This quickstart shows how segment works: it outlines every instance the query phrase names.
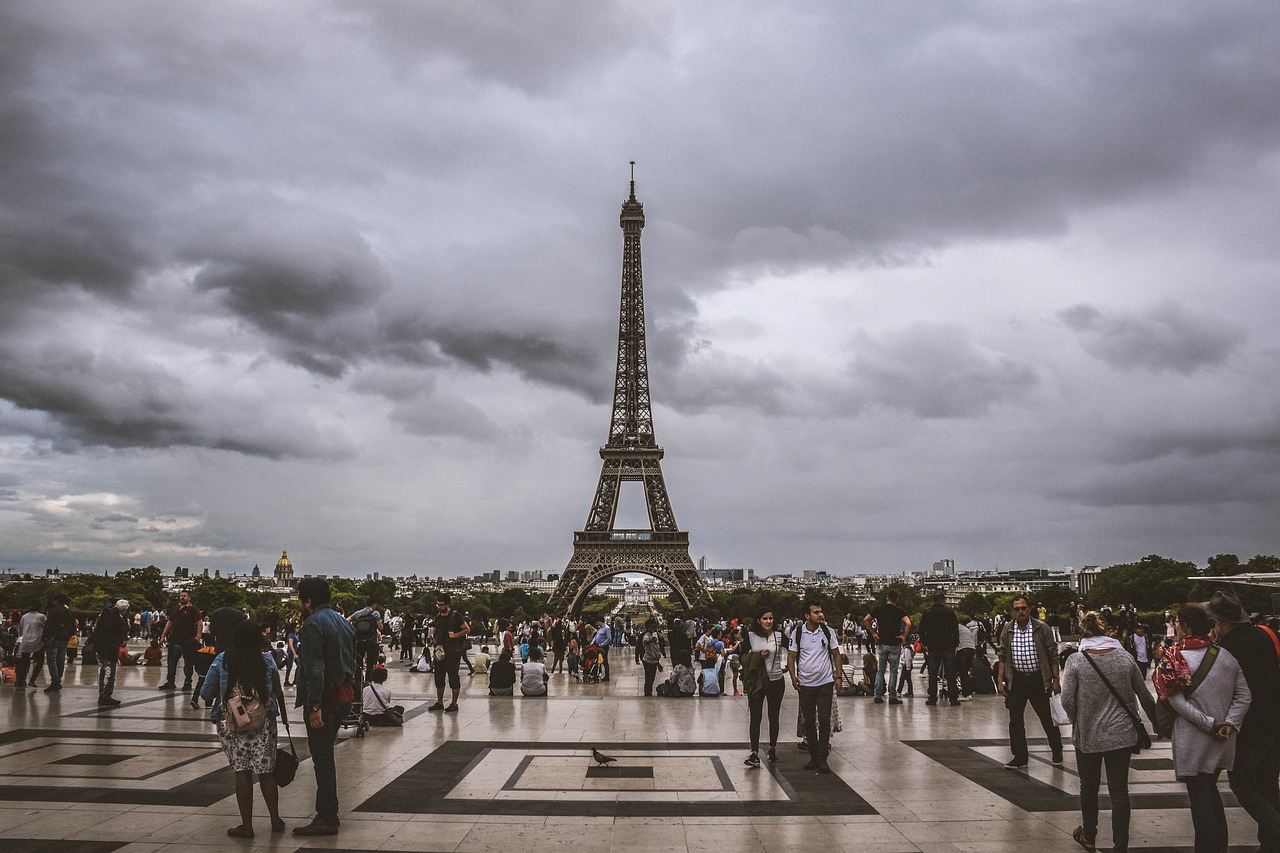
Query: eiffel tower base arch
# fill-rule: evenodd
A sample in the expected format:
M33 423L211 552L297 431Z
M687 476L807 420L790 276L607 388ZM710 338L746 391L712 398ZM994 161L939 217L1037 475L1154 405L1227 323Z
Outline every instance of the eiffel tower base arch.
M612 576L622 573L646 574L666 583L681 600L687 614L711 604L710 594L689 555L687 533L680 531L662 532L613 530L606 532L579 532L575 533L574 552L547 605L551 611L561 615L578 616L584 599L595 586Z

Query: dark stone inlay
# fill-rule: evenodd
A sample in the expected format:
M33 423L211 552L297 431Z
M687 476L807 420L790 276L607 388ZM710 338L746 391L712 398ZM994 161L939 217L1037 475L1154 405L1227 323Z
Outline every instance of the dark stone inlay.
M878 813L836 774L820 775L800 769L806 755L785 756L782 761L759 770L771 774L790 799L773 801L705 802L653 801L619 799L615 801L565 800L477 800L447 799L447 795L492 750L584 750L582 743L530 742L484 742L448 741L355 808L355 812L428 814L487 815L498 811L503 814L535 817L582 816L683 817L706 816L738 817L873 814ZM619 751L700 752L715 751L747 754L749 746L743 743L711 743L628 742L600 745L607 751L610 746ZM727 790L733 790L719 756L709 756ZM504 788L510 789L513 783L510 779ZM520 766L527 766L528 755Z
M107 766L129 760L138 756L132 755L120 755L89 753L83 753L48 762L52 765L74 765Z
M1174 761L1170 758L1140 758L1134 757L1131 761L1130 765L1132 770L1165 770L1170 771L1171 778L1174 767Z
M135 805L167 805L205 807L228 797L234 790L234 775L224 762L218 770L168 790L143 789L126 786L109 788L94 784L97 780L90 779L73 789L78 801ZM167 741L209 747L210 751L221 751L221 744L214 735L96 730L69 730L64 728L55 730L39 729L16 729L0 733L0 744L26 741L33 738L129 741ZM0 801L40 801L63 802L72 789L34 784L14 784L11 780L17 777L0 778ZM52 853L101 853L97 849L63 846ZM304 738L293 738L300 760L309 757ZM101 848L102 853L123 846L118 844L108 848ZM10 840L5 838L4 851L8 853ZM101 780L106 784L113 784L119 780ZM279 744L286 745L282 735ZM52 848L39 848L43 852ZM65 845L71 842L56 842Z
M594 766L587 768L586 778L648 779L654 778L653 768L649 766Z
M112 853L131 842L64 840L53 840L18 838L4 838L4 848L7 853Z
M1028 812L1057 812L1078 810L1080 806L1079 796L1048 784L1021 771L1007 770L1002 764L975 751L975 747L1008 746L1008 739L970 739L942 741L901 741L907 745ZM1171 793L1137 793L1131 787L1129 794L1131 809L1189 809L1189 801L1185 792ZM1174 781L1171 760L1162 758L1135 759L1130 766L1136 766L1138 761L1149 761L1170 769L1169 781ZM1103 811L1111 808L1105 782L1100 789L1099 806ZM1231 807L1237 805L1234 795L1227 791L1222 792L1224 806ZM1048 745L1047 739L1028 738L1029 745ZM1072 771L1060 769L1054 772L1076 774Z

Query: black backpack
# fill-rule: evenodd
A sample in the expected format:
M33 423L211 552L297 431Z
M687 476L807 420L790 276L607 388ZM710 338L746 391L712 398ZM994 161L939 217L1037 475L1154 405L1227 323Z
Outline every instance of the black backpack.
M357 642L368 642L376 639L378 618L376 614L371 611L358 615L353 622Z

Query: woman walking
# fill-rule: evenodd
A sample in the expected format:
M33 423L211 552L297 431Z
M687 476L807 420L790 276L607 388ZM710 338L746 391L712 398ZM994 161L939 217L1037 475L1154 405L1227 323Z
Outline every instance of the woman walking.
M1061 679L1063 705L1073 725L1072 735L1080 784L1082 823L1073 833L1075 840L1088 851L1095 850L1099 811L1098 796L1102 770L1105 765L1111 810L1113 850L1127 851L1130 820L1128 777L1133 748L1138 742L1137 726L1139 722L1137 711L1139 704L1154 725L1155 705L1138 666L1117 640L1107 635L1105 622L1098 612L1087 612L1081 621L1082 637L1078 653L1068 657Z
M283 705L283 697L277 669L270 652L265 650L262 629L255 620L246 619L234 627L229 647L214 659L204 680L200 695L212 708L211 719L217 726L217 732L235 776L235 791L242 824L227 830L227 835L238 838L253 838L253 779L255 774L270 816L272 833L284 832L285 825L279 814L278 791L274 776L277 744L276 718ZM266 706L265 720L257 731L230 731L225 718L227 701L234 699Z
M641 662L644 668L645 675L643 692L645 696L652 696L657 673L664 653L664 642L656 619L651 617L645 623L644 630L639 640L639 647L641 651Z
M759 756L760 731L764 708L767 701L769 722L768 762L777 763L776 749L780 728L780 710L785 690L785 683L787 639L782 632L775 629L775 616L771 610L765 609L757 614L755 628L743 634L740 649L744 685L747 689L749 710L749 731L751 751L744 763L747 767L758 768L761 764Z
M1180 641L1165 653L1153 677L1159 697L1166 699L1178 716L1174 723L1172 742L1176 778L1185 784L1189 795L1194 833L1194 853L1217 853L1228 848L1228 830L1217 782L1221 771L1233 767L1236 743L1234 736L1249 707L1251 695L1238 662L1230 653L1208 639L1215 623L1202 604L1192 603L1178 609L1176 625Z

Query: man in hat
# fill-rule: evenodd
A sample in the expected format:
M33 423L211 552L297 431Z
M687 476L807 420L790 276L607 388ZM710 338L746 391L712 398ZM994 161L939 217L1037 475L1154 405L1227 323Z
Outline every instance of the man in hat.
M1215 622L1215 631L1219 645L1231 653L1238 661L1253 698L1240 729L1234 766L1228 775L1230 786L1240 805L1258 825L1259 850L1265 853L1280 853L1280 689L1280 657L1271 636L1262 629L1251 624L1238 599L1230 593L1218 591L1203 605Z
M129 602L123 598L109 603L96 620L91 640L99 662L99 696L97 704L104 707L120 706L121 702L113 697L120 648L127 641L129 630Z

